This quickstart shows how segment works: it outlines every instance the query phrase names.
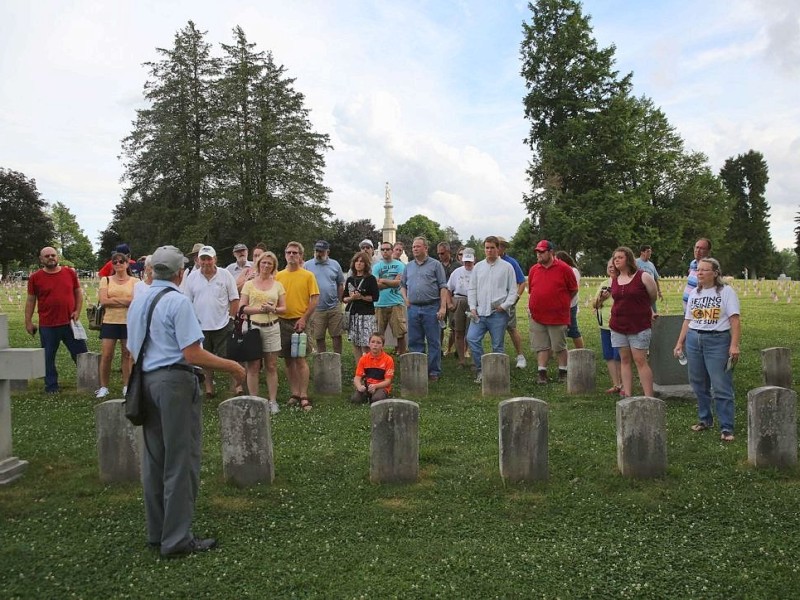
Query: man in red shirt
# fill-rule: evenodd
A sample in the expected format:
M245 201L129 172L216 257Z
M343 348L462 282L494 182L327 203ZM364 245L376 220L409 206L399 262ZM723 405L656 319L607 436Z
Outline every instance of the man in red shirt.
M578 293L577 279L570 266L555 257L553 244L545 239L536 245L537 263L529 270L529 310L531 319L532 348L537 352L538 372L537 384L548 384L547 365L553 352L557 358L559 372L558 381L566 380L568 356L566 346L566 333L570 320L570 306L572 298Z
M76 273L72 268L59 266L57 251L51 247L44 247L40 253L40 262L43 268L31 275L28 281L28 292L25 310L25 328L29 334L33 335L37 332L32 320L34 309L38 304L40 342L45 351L45 392L56 394L59 390L55 359L59 344L63 341L75 362L78 354L87 352L86 340L76 340L69 322L79 320L83 302L83 294Z

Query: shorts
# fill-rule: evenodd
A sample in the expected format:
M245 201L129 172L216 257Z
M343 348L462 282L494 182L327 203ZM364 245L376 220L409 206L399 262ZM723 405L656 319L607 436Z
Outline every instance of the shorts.
M227 358L227 345L233 331L234 326L232 321L229 321L228 325L219 330L203 330L204 339L202 345L204 349L221 358Z
M281 345L279 356L282 358L288 359L293 358L291 355L291 339L292 335L295 331L294 327L299 318L295 319L289 319L279 318L279 326ZM303 357L307 356L311 349L312 344L308 343L306 345L306 353Z
M506 328L507 331L515 330L517 328L516 305L516 303L506 311L509 317L508 322Z
M611 330L601 328L600 330L601 344L603 357L606 361L610 360L619 361L621 360L618 348L613 348L611 340Z
M470 321L467 318L465 313L469 310L468 299L465 297L457 296L453 298L455 307L453 314L453 319L452 330L458 333L464 333L467 329Z
M326 310L317 310L312 314L310 327L308 327L309 337L315 340L320 340L324 339L327 331L332 338L341 336L343 332L343 316L341 306L337 305L336 307Z
M611 330L611 343L614 348L627 347L642 350L648 350L650 344L652 329L649 328L638 333L632 334L627 334L621 333Z
M577 320L578 306L576 305L571 307L570 312L570 324L568 327L566 335L569 338L575 339L583 337L582 336L579 330Z
M261 334L262 348L262 352L265 353L279 352L281 349L281 336L280 332L279 321L276 321L270 324L262 324L252 323L253 327L260 330Z
M387 325L391 328L392 334L398 339L404 337L407 333L407 311L405 305L396 305L388 307L375 307L376 327L376 331L382 335L386 332Z
M108 324L102 323L99 335L99 339L127 340L127 328L126 324Z
M549 350L556 354L566 350L566 335L567 325L548 325L540 324L531 318L530 325L531 343L533 351L537 352Z
M369 339L375 331L376 324L375 315L354 314L350 316L348 324L348 338L354 346L366 347L369 346Z

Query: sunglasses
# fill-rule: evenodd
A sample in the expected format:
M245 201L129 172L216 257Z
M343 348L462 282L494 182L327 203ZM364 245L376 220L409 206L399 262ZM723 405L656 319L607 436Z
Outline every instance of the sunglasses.
M118 264L127 264L127 262L126 260L122 260L119 259L111 261L113 262L111 263L115 265Z
M300 254L299 253L299 251L291 250L287 250L286 249L285 254L292 255Z

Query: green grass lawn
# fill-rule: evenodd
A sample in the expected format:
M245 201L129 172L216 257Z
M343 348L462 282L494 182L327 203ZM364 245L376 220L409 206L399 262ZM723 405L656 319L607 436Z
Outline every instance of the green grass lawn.
M736 370L736 442L723 445L714 431L696 435L688 429L697 419L693 402L667 402L669 473L662 479L643 481L623 479L616 470L615 399L602 393L567 397L563 385L535 386L535 360L527 349L529 368L512 372L512 396L534 396L550 405L550 480L546 484L505 486L499 475L497 402L505 398L483 398L468 372L457 369L454 357L444 359L444 375L420 403L420 481L414 485L380 486L369 484L369 409L348 404L349 388L339 397L318 398L311 414L283 408L272 420L276 482L242 490L223 483L216 399L205 403L202 484L195 519L195 533L219 537L219 550L167 562L146 548L140 485L104 485L98 479L92 394L65 391L54 397L44 395L41 380L12 397L14 454L31 463L21 480L0 489L0 598L299 597L362 598L408 597L489 598L498 597L789 598L800 592L800 471L755 470L747 464L746 393L761 384L760 349L773 346L791 347L795 382L800 372L800 287L736 283L743 307L742 359ZM2 311L9 314L11 346L34 346L39 343L23 332L21 307L14 288L2 288ZM599 351L599 337L593 312L586 304L600 280L586 279L581 292L580 322L588 347ZM74 390L75 370L64 348L58 356L62 390ZM681 281L664 281L669 314L679 312ZM343 381L350 381L354 359L345 351ZM598 391L609 386L603 363L598 360ZM120 395L117 364L111 396ZM527 340L527 323L521 318L522 337ZM281 378L281 403L288 396Z

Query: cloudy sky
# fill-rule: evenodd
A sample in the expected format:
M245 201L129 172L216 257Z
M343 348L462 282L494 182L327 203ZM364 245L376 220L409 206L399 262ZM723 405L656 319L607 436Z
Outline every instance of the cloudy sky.
M418 212L455 229L462 236L513 235L525 214L521 201L529 152L523 142L529 127L523 116L519 52L522 21L531 19L527 3L508 0L337 0L187 1L173 0L1 0L0 17L0 165L33 177L46 200L66 203L95 244L121 194L120 140L129 133L147 76L143 62L156 59L155 47L171 47L175 32L192 19L214 45L233 41L231 30L239 24L260 50L271 50L305 96L316 130L330 134L334 150L327 155L326 183L332 190L331 209L342 220L370 218L380 229L385 181L390 183L398 225ZM772 239L778 248L794 247L793 220L800 207L800 4L794 0L657 0L588 0L583 4L602 47L614 43L619 71L633 71L635 93L648 95L666 114L691 149L704 152L716 173L727 158L754 149L764 153L771 174L766 196L771 205Z

